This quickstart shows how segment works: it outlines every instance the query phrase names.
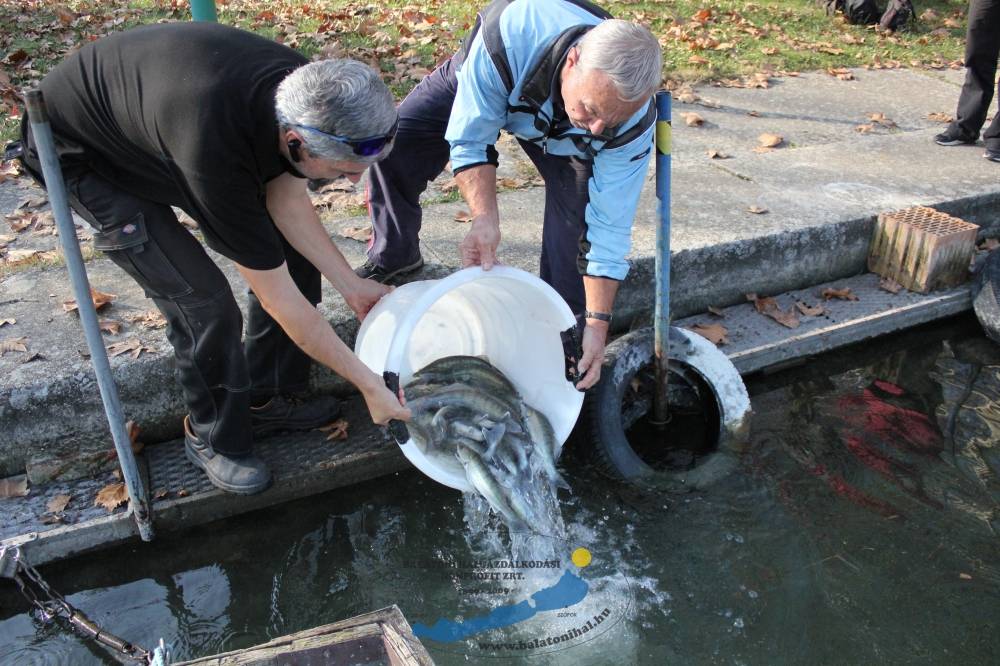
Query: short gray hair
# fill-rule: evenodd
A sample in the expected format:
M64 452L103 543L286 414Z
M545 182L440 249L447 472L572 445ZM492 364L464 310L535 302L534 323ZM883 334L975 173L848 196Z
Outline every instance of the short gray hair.
M350 146L327 137L323 133L358 139L387 134L397 121L397 111L392 94L376 72L371 67L352 59L332 59L309 63L293 71L278 86L275 101L276 115L282 128L296 130L301 134L304 145L313 156L326 160L373 163L386 156L391 148L391 142L378 154L370 156L357 155Z
M607 74L624 102L635 102L652 95L660 86L662 78L662 56L660 46L655 36L645 27L624 20L610 19L600 23L583 36L578 45L580 52L579 65L585 70L597 70Z

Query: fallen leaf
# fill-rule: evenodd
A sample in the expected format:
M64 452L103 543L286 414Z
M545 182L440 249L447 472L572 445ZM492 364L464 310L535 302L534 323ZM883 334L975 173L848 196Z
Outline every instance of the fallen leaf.
M166 498L169 494L169 490L161 487L154 490L152 496L154 500L160 500Z
M43 360L46 358L42 354L37 352L33 352L20 361L21 365L27 363L37 360Z
M713 315L722 318L726 317L724 311L720 308L713 306L709 306L707 309L708 312Z
M943 112L932 112L927 115L927 119L935 122L944 123L950 123L955 119L950 115Z
M805 303L800 301L796 301L795 306L799 312L806 316L814 317L823 315L827 310L822 305L810 306Z
M27 352L27 337L17 337L0 340L0 356L2 356L9 352Z
M91 287L91 297L95 310L99 311L110 305L117 296L113 294L101 292ZM78 305L75 299L71 299L63 302L63 309L67 312L72 312L78 310Z
M765 214L769 212L767 208L762 207L758 206L752 206L747 208L747 212L755 214Z
M39 257L44 253L40 250L34 249L16 249L8 251L4 258L4 262L10 265L15 265L25 263L37 257Z
M351 239L367 243L372 238L372 228L369 224L364 226L352 227L345 228L341 232L341 236Z
M27 475L19 475L0 479L0 498L23 497L28 494L28 488Z
M706 153L710 159L727 159L731 158L731 155L725 153L717 150L708 150Z
M771 297L759 297L754 293L748 293L746 296L747 300L752 302L757 312L773 319L779 323L789 328L797 328L800 324L797 316L793 310L785 311L782 310L775 299Z
M943 20L943 26L947 28L955 29L963 27L963 25L961 21L955 18L950 17Z
M747 116L754 117L761 117L759 112L755 111L756 110L751 110L746 113Z
M436 185L441 193L449 193L457 189L459 187L453 177Z
M779 49L772 47L765 47L760 50L765 55L774 55L778 53Z
M840 80L854 80L853 73L849 69L845 68L829 68L825 71L830 75Z
M152 350L146 347L137 338L132 339L111 344L107 348L108 353L112 356L119 356L126 353L130 353L133 359L138 359L143 352L151 352Z
M972 580L972 576L966 573L963 572L959 574L960 579L967 580Z
M464 210L460 210L455 214L454 219L457 222L464 223L468 223L472 221L475 217L469 212Z
M718 346L724 345L729 343L727 336L729 331L720 324L699 324L692 325L691 330L701 336Z
M821 47L817 49L819 52L831 55L842 55L845 50L833 47Z
M761 147L768 148L773 148L782 144L784 140L782 136L770 133L763 133L758 137L758 141Z
M863 124L855 127L854 129L855 131L863 134L870 133L874 130L874 124Z
M708 59L701 56L696 55L692 55L688 60L688 64L701 65L706 65L710 62Z
M16 209L28 211L42 207L48 203L48 199L43 196L29 196L19 202Z
M893 294L898 294L903 288L903 286L891 278L884 277L880 280L879 287L882 289Z
M176 496L179 497L187 497L190 493L186 489L182 488L176 492Z
M895 122L888 118L882 113L871 113L868 115L868 119L875 123L891 129L899 126Z
M704 118L697 113L693 112L683 112L679 114L684 118L686 125L692 127L696 127L700 126L704 124Z
M45 513L41 518L41 523L47 525L63 524L67 522L66 518L63 514L59 513Z
M319 427L318 430L327 434L326 441L337 440L344 440L348 438L348 421L345 419L339 419L324 426Z
M46 506L47 511L51 513L59 513L64 511L71 499L71 495L60 494L50 499Z
M126 431L130 440L131 448L134 454L140 453L144 449L144 444L138 441L138 437L141 431L139 425L132 420L128 420L125 425Z
M110 514L118 507L124 504L128 501L128 494L124 483L114 483L103 487L97 494L93 505L105 507Z
M777 302L771 297L760 297L755 293L746 293L746 300L754 304L755 310L759 313L765 313L772 309L779 309Z
M16 323L16 319L14 318L2 318L4 319L0 319L0 327L4 326L5 325L12 325Z
M116 320L102 319L98 321L99 330L100 330L111 335L116 335L120 333L122 327L122 323Z
M857 301L858 297L852 293L851 288L836 289L832 288L825 288L821 295L824 300L835 299Z
M155 329L164 328L167 324L165 317L157 310L149 310L141 313L128 315L124 318L131 323L135 323L140 325L147 329Z

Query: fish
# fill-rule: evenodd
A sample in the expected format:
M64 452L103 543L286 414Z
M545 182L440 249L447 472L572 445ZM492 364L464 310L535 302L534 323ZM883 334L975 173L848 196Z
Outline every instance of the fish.
M520 528L515 531L521 531L530 525L529 516L518 513L509 501L509 494L505 493L481 457L477 455L462 445L456 449L456 455L466 471L468 480L477 491L482 495L495 510L506 518L511 529Z
M511 382L484 357L456 355L438 359L414 373L414 379L420 383L427 382L435 383L450 382L460 382L471 386L475 386L491 392L506 395L517 395L517 391Z
M524 419L528 434L534 446L534 451L547 477L560 488L569 489L569 485L555 467L555 461L561 451L550 423L541 412L525 404Z

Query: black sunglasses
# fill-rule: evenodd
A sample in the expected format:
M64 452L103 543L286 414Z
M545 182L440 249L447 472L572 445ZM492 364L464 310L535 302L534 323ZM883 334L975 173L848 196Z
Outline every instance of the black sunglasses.
M354 154L366 157L377 155L389 143L393 140L397 130L398 124L398 117L387 134L357 139L336 135L310 126L300 125L292 125L293 127L313 131L323 135L340 143L350 146L353 150Z

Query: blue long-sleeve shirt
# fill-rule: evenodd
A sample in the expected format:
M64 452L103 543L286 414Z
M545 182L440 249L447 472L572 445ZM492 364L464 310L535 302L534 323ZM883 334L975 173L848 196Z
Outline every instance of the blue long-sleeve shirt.
M603 142L594 138L590 147L598 152L593 157L580 150L569 136L549 137L535 127L533 114L508 110L508 106L518 106L518 96L534 64L544 55L545 47L564 30L575 25L596 25L601 19L570 3L551 0L517 0L502 13L499 25L514 83L509 95L483 40L483 29L477 33L457 74L458 86L446 133L453 171L488 162L487 147L494 143L500 130L505 129L519 138L534 142L549 153L593 160L593 171L588 185L589 201L585 212L587 251L585 255L587 275L623 280L628 271L627 255L631 244L631 228L651 154L653 126L625 145L602 150ZM620 134L643 120L648 109L644 105L617 130ZM554 99L550 96L540 109L549 118L553 117ZM571 128L566 134L589 136L584 129Z

